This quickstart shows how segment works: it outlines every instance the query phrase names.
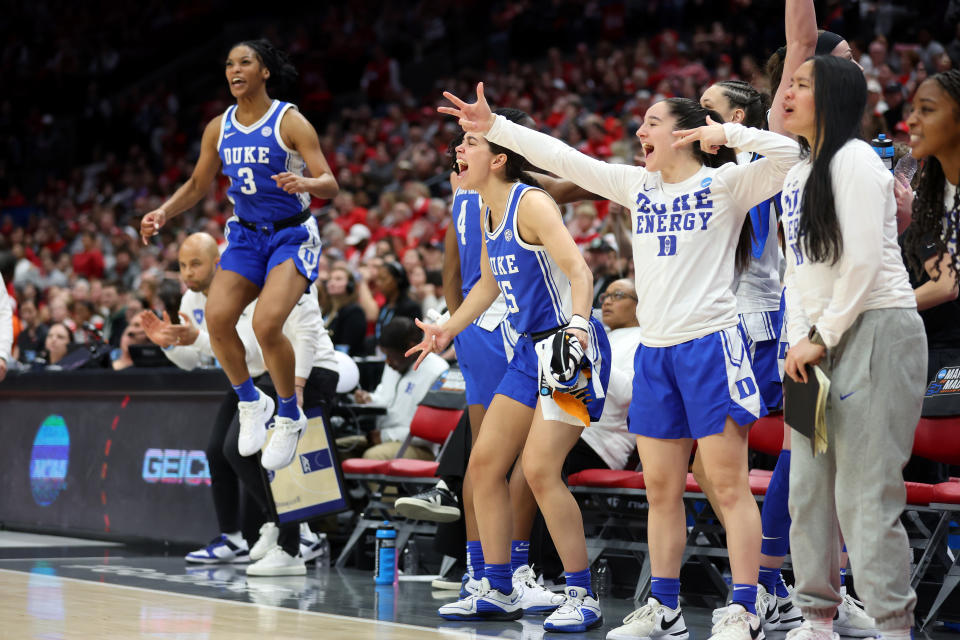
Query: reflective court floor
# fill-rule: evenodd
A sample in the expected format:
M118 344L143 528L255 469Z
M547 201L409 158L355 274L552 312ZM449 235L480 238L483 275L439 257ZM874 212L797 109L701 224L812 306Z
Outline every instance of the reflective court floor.
M150 638L154 640L301 639L313 638L361 640L371 639L500 638L535 640L542 638L599 639L633 609L633 600L610 598L602 602L605 619L603 627L583 634L544 634L541 616L528 616L516 622L458 623L442 621L436 614L437 607L456 598L455 592L436 592L424 576L402 581L396 586L375 587L369 571L309 566L306 577L246 578L243 565L187 566L180 555L167 556L122 546L29 535L0 531L0 638L49 640ZM687 606L683 611L693 640L708 640L711 610ZM928 636L936 640L957 640L960 635L938 630ZM782 640L784 633L767 637Z

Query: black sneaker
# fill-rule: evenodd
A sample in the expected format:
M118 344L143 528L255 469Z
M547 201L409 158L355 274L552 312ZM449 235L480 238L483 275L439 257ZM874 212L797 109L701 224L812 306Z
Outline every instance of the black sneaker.
M398 514L405 518L416 520L422 520L438 522L453 522L460 518L460 511L457 498L448 488L442 479L434 487L427 491L408 497L398 498L395 503L395 508Z

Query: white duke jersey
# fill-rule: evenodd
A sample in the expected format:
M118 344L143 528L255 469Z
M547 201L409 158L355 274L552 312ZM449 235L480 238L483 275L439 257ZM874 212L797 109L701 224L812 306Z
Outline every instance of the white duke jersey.
M748 209L780 192L786 172L799 161L799 147L793 140L770 132L728 123L723 125L729 146L762 154L764 158L745 165L729 163L719 168L704 167L683 182L664 184L660 173L629 165L613 165L586 156L559 140L498 117L485 138L519 153L534 165L570 180L585 189L632 210L633 252L638 299L637 316L642 332L641 344L651 347L664 347L683 343L738 324L736 299L732 291L736 243Z
M287 110L296 107L290 103L274 100L266 114L251 126L243 126L235 119L236 105L229 107L222 117L217 147L221 160L223 172L231 181L226 195L234 205L236 215L243 220L253 222L274 222L298 215L310 205L310 195L306 193L290 194L279 188L271 176L284 172L289 172L302 176L305 164L300 154L286 146L280 134L280 123Z
M484 240L483 229L483 203L478 191L458 189L454 195L452 207L459 252L462 293L464 299L481 277L482 244ZM488 331L496 329L507 316L507 309L502 293L473 323Z
M526 192L534 188L518 182L513 187L508 197L504 215L495 229L491 228L492 220L490 210L486 210L483 226L487 252L491 269L505 300L511 325L520 333L531 334L542 332L567 324L571 316L572 304L570 281L542 245L531 245L521 239L518 226L517 216L520 200Z

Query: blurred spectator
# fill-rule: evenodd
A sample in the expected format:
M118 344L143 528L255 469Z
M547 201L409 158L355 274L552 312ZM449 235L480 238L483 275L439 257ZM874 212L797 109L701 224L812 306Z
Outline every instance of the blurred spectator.
M47 333L44 344L45 348L45 352L42 357L36 360L43 362L48 366L56 366L69 352L75 343L73 332L62 322L54 322L50 327Z
M393 261L386 261L377 270L376 281L378 292L385 298L377 317L374 336L379 344L383 328L396 317L406 317L411 319L424 317L421 306L409 297L410 282L404 268L400 263Z
M593 304L594 308L600 307L601 303L600 299L603 293L611 283L625 276L617 270L616 257L616 249L603 237L598 236L591 241L587 247L584 256L587 264L593 274L594 284L594 299Z
M103 285L100 300L100 313L104 316L103 335L105 340L114 348L119 347L120 338L127 324L124 303L125 290L115 281L110 281Z
M377 428L369 434L370 447L363 454L364 458L385 460L395 457L402 443L409 434L409 428L418 405L439 377L449 369L447 362L437 354L429 353L416 370L412 367L419 354L406 357L405 352L422 340L422 332L410 318L397 318L384 327L379 343L381 350L386 354L387 364L381 381L372 394L360 389L355 394L355 401L360 404L372 403L386 407L386 414L377 418ZM405 458L432 460L434 456L433 444L415 438L404 454Z
M99 246L99 242L94 232L86 231L81 236L83 250L73 255L73 272L79 276L87 278L102 278L104 274L104 258Z
M132 345L141 345L150 344L150 341L145 332L139 317L135 315L129 322L121 337L120 344L119 353L112 363L113 370L121 370L135 365L130 355L129 348Z
M327 330L330 335L334 345L338 350L345 351L351 356L364 356L364 342L367 324L364 312L357 302L358 295L356 279L351 271L345 266L339 265L331 268L326 284L326 296L321 308Z
M31 300L25 300L20 303L18 308L21 324L21 330L17 340L17 360L26 365L31 364L45 347L45 342L47 334L47 327L41 322L35 302Z

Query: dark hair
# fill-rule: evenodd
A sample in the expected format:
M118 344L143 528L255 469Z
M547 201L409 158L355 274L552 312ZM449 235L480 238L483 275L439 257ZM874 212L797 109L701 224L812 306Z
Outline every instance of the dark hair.
M770 107L770 96L758 90L748 83L740 80L727 80L716 83L716 86L720 87L724 96L730 103L732 107L742 109L745 114L743 124L754 128L767 129L767 112Z
M686 98L669 98L663 101L668 104L668 111L676 120L676 129L691 129L706 125L708 115L714 122L724 123L723 117L715 110L703 108L697 101ZM754 236L752 223L748 214L744 219L735 253L735 268L737 273L741 273L748 267L751 257L752 243ZM697 160L703 165L716 168L728 163L736 163L736 155L733 149L722 145L716 154L711 154L702 150L699 144L695 143L689 147Z
M507 156L507 161L505 167L505 177L508 182L518 181L540 188L540 184L529 172L537 169L525 157L504 147L488 141L488 145L494 154L503 154ZM501 115L510 121L531 128L535 123L532 117L524 111L513 108L498 108L492 112L497 115Z
M422 340L423 334L412 319L401 316L393 319L382 329L379 340L379 345L383 348L389 348L401 351L405 351Z
M271 42L265 38L240 41L232 46L231 50L239 46L246 46L253 50L261 64L271 71L266 83L268 88L282 94L292 88L298 76L298 72L285 52L273 46Z
M843 251L842 235L836 213L830 163L839 150L851 139L858 139L867 98L866 81L860 68L852 61L829 55L812 57L814 73L813 83L815 112L814 123L818 147L813 157L811 170L802 195L799 235L803 251L814 262L838 263ZM802 159L812 154L810 141L798 136Z
M937 280L940 276L939 262L948 250L947 243L951 242L960 246L960 184L955 192L954 199L949 205L944 200L946 179L941 162L936 157L930 156L924 160L923 167L917 180L916 197L913 203L912 220L906 231L904 244L907 250L908 263L917 275L923 271L923 265L920 260L922 246L932 241L936 246L938 259ZM932 75L929 80L936 81L955 103L954 113L956 121L960 122L960 70L954 69ZM951 257L951 269L960 275L960 251L956 250Z
M180 324L179 310L182 295L179 282L170 278L166 278L160 284L157 291L157 296L160 300L165 310L174 324Z
M57 321L50 324L47 330L47 335L49 335L50 330L54 327L58 325L62 327L66 332L68 336L67 351L69 353L71 346L74 342L74 335L73 331L69 328L65 322L61 321Z
M384 268L389 272L397 284L398 292L398 297L403 297L408 291L410 286L409 279L402 264L394 260L385 260L383 264Z
M787 46L781 46L770 56L765 66L765 71L769 79L771 93L775 94L781 82L787 50ZM830 55L834 48L843 40L842 36L829 31L819 30L817 42L814 55Z

